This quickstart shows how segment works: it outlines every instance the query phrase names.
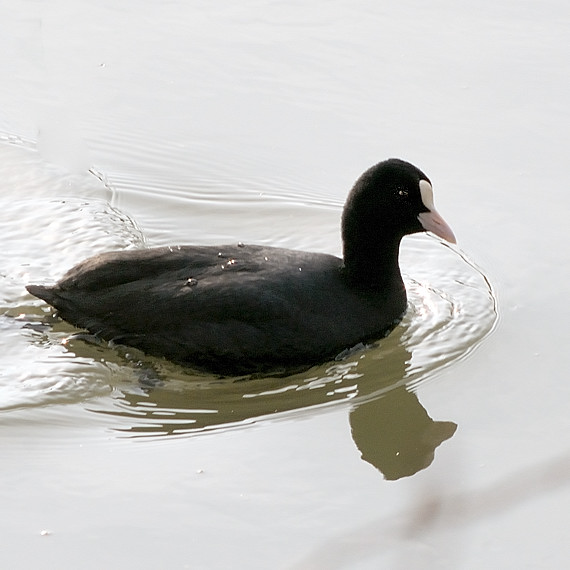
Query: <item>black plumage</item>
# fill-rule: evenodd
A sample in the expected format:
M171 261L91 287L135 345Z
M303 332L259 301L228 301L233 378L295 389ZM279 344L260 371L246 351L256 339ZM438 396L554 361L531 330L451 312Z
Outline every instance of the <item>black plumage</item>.
M361 342L371 341L387 334L401 318L406 308L406 295L398 264L399 243L405 234L430 230L453 242L453 233L434 210L429 180L419 169L403 161L391 159L375 165L359 178L348 197L343 214L342 227L344 254L342 259L331 255L252 245L179 246L104 253L85 260L73 268L54 286L28 285L27 291L53 305L63 319L104 339L138 348L148 353L211 372L230 375L288 370L325 361Z

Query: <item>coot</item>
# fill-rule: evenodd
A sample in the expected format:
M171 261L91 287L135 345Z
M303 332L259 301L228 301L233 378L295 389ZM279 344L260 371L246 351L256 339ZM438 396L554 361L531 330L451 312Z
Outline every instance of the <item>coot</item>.
M135 251L108 252L91 257L75 266L54 286L28 285L27 290L56 308L61 318L108 341L128 345L194 368L224 375L281 372L326 361L353 346L383 337L401 320L408 302L398 263L399 243L406 234L428 230L451 242L456 242L453 232L435 210L431 183L426 175L410 163L397 159L389 159L369 168L356 182L347 199L342 217L343 259L331 255L253 245L191 246L161 247Z

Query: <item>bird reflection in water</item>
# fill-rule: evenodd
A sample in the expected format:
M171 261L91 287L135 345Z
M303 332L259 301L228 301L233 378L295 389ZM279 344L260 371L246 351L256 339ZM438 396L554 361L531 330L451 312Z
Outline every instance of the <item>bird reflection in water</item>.
M403 337L404 327L398 327L391 336L380 342L378 346L358 351L346 360L284 378L252 378L239 380L206 376L188 376L188 371L175 373L167 365L154 363L138 369L137 388L120 388L111 408L92 410L118 417L121 424L115 428L125 436L136 437L182 436L258 422L266 418L292 418L295 413L312 413L335 402L350 401L349 417L352 437L363 459L380 471L388 481L412 475L433 463L436 448L455 433L457 425L449 421L434 421L408 387L412 381L417 385L419 378L409 376L411 357Z
M447 421L434 421L422 406L414 393L407 391L405 387L399 387L378 398L367 402L354 408L350 414L350 421L353 438L361 453L361 457L380 471L388 481L412 475L430 465L434 458L435 449L444 441L452 437L458 427L455 423Z

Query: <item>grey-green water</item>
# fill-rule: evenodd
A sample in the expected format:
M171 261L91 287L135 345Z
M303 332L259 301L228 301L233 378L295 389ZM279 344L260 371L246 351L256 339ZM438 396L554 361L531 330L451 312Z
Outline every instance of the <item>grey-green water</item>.
M97 3L60 1L47 4L24 2L0 10L0 330L1 566L13 568L482 568L561 568L567 559L569 457L566 307L568 269L566 172L569 78L566 51L570 11L563 2L479 4L476 8L406 2L393 6L367 1L306 4L250 1L244 4L192 2ZM436 203L459 237L453 248L425 235L405 239L401 257L411 304L405 319L392 335L366 350L288 378L268 378L236 382L200 375L134 352L90 345L71 336L75 329L52 318L46 306L25 293L24 283L54 280L77 261L97 251L182 243L254 242L340 254L339 219L345 194L362 170L390 155L416 162L434 181Z

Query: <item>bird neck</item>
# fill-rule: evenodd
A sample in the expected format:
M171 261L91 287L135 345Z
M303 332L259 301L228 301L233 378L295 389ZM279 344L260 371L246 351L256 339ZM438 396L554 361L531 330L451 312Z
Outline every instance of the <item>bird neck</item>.
M369 289L374 289L390 291L397 289L404 288L398 261L401 238L395 237L391 239L387 236L375 235L345 236L343 257L344 261L344 271L352 285Z

